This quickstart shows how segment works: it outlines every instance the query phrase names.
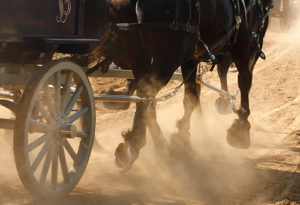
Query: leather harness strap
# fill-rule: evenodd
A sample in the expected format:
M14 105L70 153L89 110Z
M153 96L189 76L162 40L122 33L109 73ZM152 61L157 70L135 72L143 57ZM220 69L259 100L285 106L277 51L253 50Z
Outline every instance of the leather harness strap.
M198 34L199 32L199 27L197 26L192 26L188 24L178 24L172 23L174 24L166 23L117 23L111 25L111 29L125 31L133 31L152 30L163 30L178 31L189 32L187 33Z

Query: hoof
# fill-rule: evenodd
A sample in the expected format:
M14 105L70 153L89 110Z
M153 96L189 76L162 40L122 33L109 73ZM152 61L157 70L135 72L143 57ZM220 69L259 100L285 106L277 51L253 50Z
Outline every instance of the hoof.
M250 123L248 122L237 120L235 120L231 127L227 130L227 141L231 146L242 149L248 149L250 146Z
M116 110L126 110L130 107L130 103L126 102L102 102L102 105L106 108ZM128 93L127 92L123 92L110 90L107 94L108 95L128 95Z
M215 103L216 108L218 112L219 113L224 115L229 114L231 114L233 111L233 104L230 99L226 99L226 98L221 97L217 99Z
M116 150L115 155L115 163L117 167L118 170L123 173L130 169L133 164L133 162L137 159L138 155L136 152L135 153L127 141L124 143L120 143Z

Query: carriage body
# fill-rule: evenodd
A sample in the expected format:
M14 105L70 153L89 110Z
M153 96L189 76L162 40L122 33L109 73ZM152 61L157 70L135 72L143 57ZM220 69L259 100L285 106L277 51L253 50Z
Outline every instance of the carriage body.
M85 0L47 0L42 2L37 0L18 0L14 1L8 1L0 7L0 62L5 63L38 63L50 61L54 52L74 54L83 54L91 51L92 47L98 41L95 39L87 39L83 37L84 28Z
M84 1L80 0L70 0L70 3L65 4L63 0L63 9L64 11L61 17L59 5L55 0L47 0L42 2L38 0L16 0L14 1L6 1L5 4L0 7L0 33L1 37L13 36L26 37L26 36L33 37L63 37L61 36L70 37L74 37L78 36L82 33L83 23L81 18L84 14Z

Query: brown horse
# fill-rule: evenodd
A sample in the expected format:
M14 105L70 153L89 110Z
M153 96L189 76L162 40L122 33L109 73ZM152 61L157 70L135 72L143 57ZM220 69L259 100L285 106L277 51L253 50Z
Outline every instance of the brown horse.
M248 120L250 113L248 95L251 87L253 69L258 57L265 57L261 50L265 33L268 25L268 13L273 4L260 0L255 1L249 0L244 1L226 0L221 1L215 0L138 0L136 7L137 18L140 25L133 25L139 29L139 36L148 55L152 57L152 62L148 72L138 83L137 94L143 98L154 99L157 94L168 82L176 69L181 66L185 87L184 105L185 111L184 115L178 123L178 134L173 136L173 141L180 141L186 147L191 147L189 138L190 118L193 111L199 103L199 90L196 83L196 65L203 60L211 60L214 64L218 64L219 74L223 90L227 90L227 84L226 75L231 62L235 63L239 72L238 83L241 93L241 107L235 110L238 117L227 131L227 140L230 145L240 148L248 148L250 144L250 124ZM137 104L132 130L124 135L125 142L120 144L116 151L116 163L123 171L129 169L138 156L140 150L145 144L146 125L156 120L154 103L148 104L142 102Z

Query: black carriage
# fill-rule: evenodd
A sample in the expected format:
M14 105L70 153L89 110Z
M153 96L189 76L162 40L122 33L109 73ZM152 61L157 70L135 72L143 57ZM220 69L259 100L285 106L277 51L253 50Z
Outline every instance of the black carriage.
M54 53L73 54L84 54L89 53L98 40L83 37L83 21L85 13L85 0L47 0L42 2L38 0L16 0L3 2L0 8L0 77L1 95L0 104L16 114L16 120L0 119L0 128L9 129L14 129L14 153L16 165L19 176L25 187L35 194L44 197L55 197L65 195L78 183L86 167L93 145L95 125L95 113L93 93L88 79L81 67L63 58L53 60Z
M270 14L272 16L270 17L275 17L279 18L280 28L284 31L288 30L292 25L294 21L298 16L298 14L300 6L300 1L298 0L275 0L274 2L274 6Z

